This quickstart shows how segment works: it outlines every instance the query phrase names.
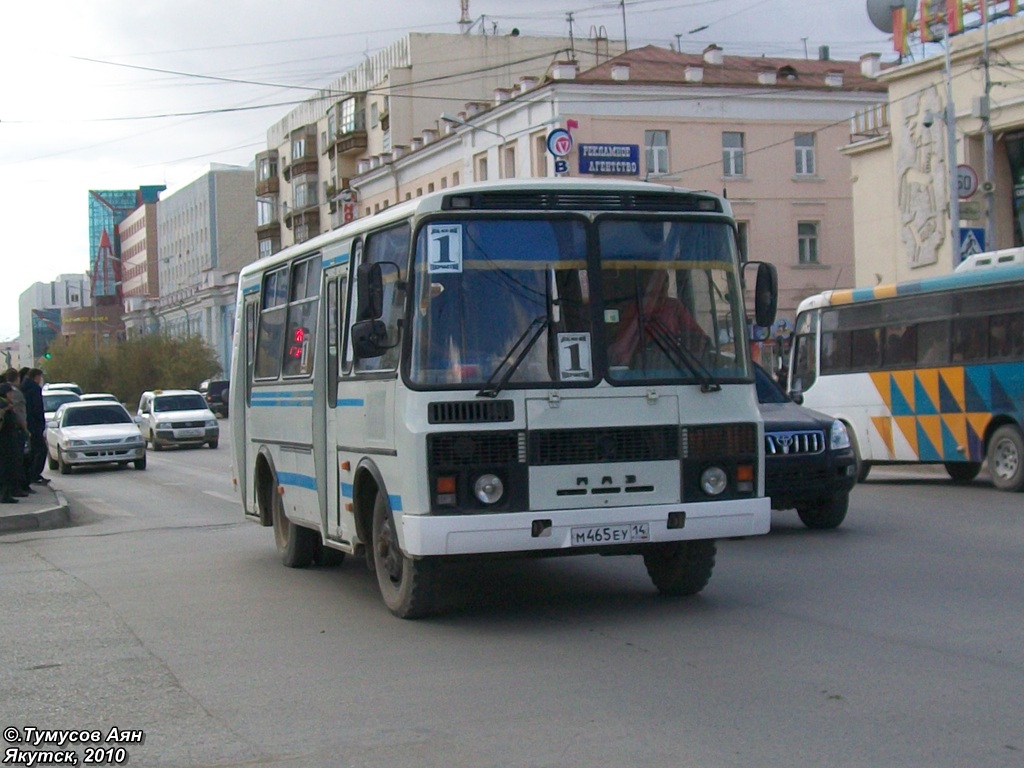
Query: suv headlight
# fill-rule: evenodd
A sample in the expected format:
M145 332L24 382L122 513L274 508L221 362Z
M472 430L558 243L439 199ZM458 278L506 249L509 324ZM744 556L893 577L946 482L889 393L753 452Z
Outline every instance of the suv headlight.
M206 427L208 428L212 428L217 427L217 423L216 419L208 419L206 422Z
M831 449L834 450L849 448L851 444L847 429L842 421L837 420L832 423L830 437Z

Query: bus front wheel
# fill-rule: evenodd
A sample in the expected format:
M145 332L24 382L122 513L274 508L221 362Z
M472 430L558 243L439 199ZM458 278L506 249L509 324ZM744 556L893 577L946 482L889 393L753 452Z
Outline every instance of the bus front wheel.
M996 430L990 441L987 454L987 466L995 488L1006 491L1018 491L1024 488L1024 437L1015 425L1004 425Z
M432 594L436 577L437 563L428 559L416 559L408 557L401 551L393 515L383 494L379 493L375 501L372 524L372 549L374 568L382 597L389 610L399 618L412 619L427 615L432 610Z
M715 562L716 545L714 540L709 539L649 545L643 553L644 563L651 579L661 595L674 596L687 596L699 593L707 584L710 579Z
M305 568L312 564L319 542L315 531L292 523L287 517L281 495L272 486L272 518L275 544L285 566L293 568Z

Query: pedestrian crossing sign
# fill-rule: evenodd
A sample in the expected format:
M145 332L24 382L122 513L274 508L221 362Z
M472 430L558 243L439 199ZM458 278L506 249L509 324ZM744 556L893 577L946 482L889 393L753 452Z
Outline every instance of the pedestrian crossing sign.
M963 261L971 256L985 251L985 229L974 227L962 227L960 230L960 238L959 261Z

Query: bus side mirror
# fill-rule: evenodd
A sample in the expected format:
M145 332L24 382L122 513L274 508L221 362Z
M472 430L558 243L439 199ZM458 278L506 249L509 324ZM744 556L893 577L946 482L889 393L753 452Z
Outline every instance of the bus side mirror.
M357 283L358 321L376 320L383 315L383 280L381 267L379 263L362 263L357 269Z
M755 324L767 328L774 323L776 316L778 296L778 280L775 266L765 262L758 262L754 299L755 305Z
M379 319L368 319L359 321L353 325L351 331L354 356L358 359L363 359L379 357L392 345L387 345L387 325Z

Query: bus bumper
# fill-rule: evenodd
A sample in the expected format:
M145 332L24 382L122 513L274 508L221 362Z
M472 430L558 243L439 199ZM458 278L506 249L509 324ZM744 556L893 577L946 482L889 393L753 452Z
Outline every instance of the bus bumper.
M570 551L576 548L595 547L594 531L604 529L597 536L601 547L635 547L639 544L701 539L726 538L765 534L770 530L771 501L764 498L699 503L609 508L593 508L488 514L440 515L401 515L402 548L410 557L467 554Z

